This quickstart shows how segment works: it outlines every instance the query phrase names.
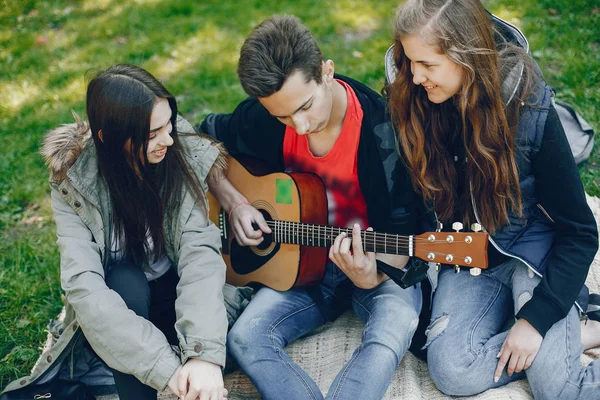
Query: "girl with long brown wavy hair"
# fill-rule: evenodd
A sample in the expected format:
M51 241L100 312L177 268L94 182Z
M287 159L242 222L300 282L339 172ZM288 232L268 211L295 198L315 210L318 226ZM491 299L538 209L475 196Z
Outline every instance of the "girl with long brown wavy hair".
M478 0L409 0L398 9L394 27L394 59L396 78L386 89L392 122L396 128L401 152L410 171L414 188L422 194L434 220L446 226L458 220L491 233L488 253L489 267L478 276L456 272L451 266L441 268L432 305L432 318L427 334L429 371L438 388L449 395L471 395L505 384L526 374L536 398L595 398L600 390L600 361L583 368L578 359L584 349L600 345L600 322L593 320L580 323L581 306L575 302L582 291L581 299L587 300L584 282L598 245L597 230L568 143L552 102L552 92L545 84L537 67L527 53L528 42L517 29L487 13ZM590 313L588 318L599 319L597 313Z

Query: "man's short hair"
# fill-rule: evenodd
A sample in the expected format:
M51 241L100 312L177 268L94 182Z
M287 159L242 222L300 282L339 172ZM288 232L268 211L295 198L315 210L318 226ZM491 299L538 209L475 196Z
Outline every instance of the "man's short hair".
M237 72L244 91L250 96L259 98L267 97L280 90L287 78L297 71L302 71L307 82L313 79L320 84L322 80L322 54L316 42L309 29L305 26L294 16L284 15L286 16L274 16L260 23L246 39L241 49Z

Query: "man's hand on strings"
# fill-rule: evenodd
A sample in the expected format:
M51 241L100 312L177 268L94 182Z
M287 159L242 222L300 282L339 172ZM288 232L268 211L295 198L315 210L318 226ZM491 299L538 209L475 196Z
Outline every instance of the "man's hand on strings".
M358 224L354 224L352 231L352 237L350 237L344 232L337 236L333 244L330 249L329 257L348 277L358 288L369 289L376 287L381 281L381 277L377 270L376 260L376 256L374 252L364 252L361 237L361 230ZM372 227L367 230L372 232Z
M264 240L263 233L270 234L271 230L267 224L262 214L254 207L246 202L235 206L229 213L229 219L231 228L238 243L243 246L257 246Z

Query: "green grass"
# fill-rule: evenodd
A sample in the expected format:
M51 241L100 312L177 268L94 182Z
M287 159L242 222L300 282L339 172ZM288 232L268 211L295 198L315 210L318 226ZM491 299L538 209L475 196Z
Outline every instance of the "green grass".
M122 62L137 64L159 77L178 99L180 111L194 123L199 123L208 112L229 112L244 96L235 74L238 52L244 38L257 23L274 13L295 13L313 30L326 57L335 60L337 71L359 79L378 91L383 83L383 54L391 42L391 22L397 2L378 0L303 1L259 0L241 2L209 0L200 1L134 0L88 0L20 1L0 0L0 135L3 150L0 159L0 328L0 389L17 376L26 374L34 362L45 337L44 328L48 320L57 314L61 307L57 250L48 196L47 172L37 151L45 130L72 120L71 109L83 115L86 78L96 69ZM573 104L596 130L600 128L600 117L595 111L600 109L600 10L593 0L490 0L484 2L491 11L521 27L530 41L532 50L549 83L557 89L558 97ZM596 145L591 159L579 169L586 189L592 195L600 195L600 149Z

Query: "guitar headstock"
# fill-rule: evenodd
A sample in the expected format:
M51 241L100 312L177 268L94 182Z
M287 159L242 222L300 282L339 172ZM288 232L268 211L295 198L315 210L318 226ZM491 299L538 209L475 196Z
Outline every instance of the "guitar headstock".
M456 265L467 267L485 269L488 267L487 251L488 241L488 234L484 232L427 232L415 237L413 254L417 257L425 261L446 264Z

